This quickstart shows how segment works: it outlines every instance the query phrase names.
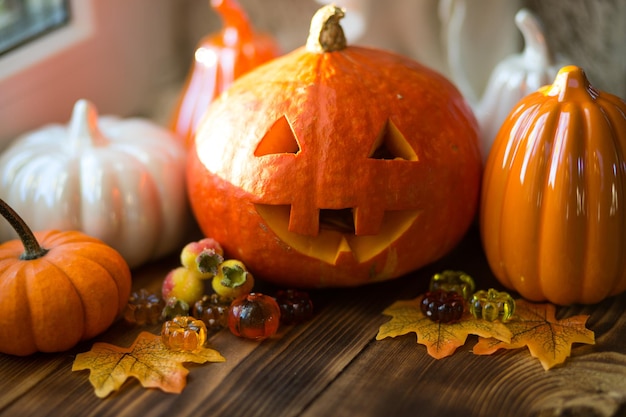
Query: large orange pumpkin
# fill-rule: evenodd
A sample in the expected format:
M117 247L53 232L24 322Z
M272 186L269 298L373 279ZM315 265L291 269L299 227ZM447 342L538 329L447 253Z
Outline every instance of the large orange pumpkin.
M8 241L0 245L0 352L22 356L38 352L56 352L68 350L82 340L90 339L106 330L121 313L129 298L131 287L131 275L128 265L119 253L99 240L76 231L43 231L33 233L13 209L0 199L0 212L15 228L21 239Z
M582 69L567 65L561 69L553 84L544 87L522 99L504 122L496 138L485 167L480 215L480 227L486 255L492 270L503 285L534 301L550 301L557 304L593 303L626 290L626 107L626 103L616 96L598 90L591 86Z
M380 50L346 45L339 21L344 11L327 5L314 16L307 46L261 66L239 79L211 106L199 128L188 164L188 192L195 215L204 233L219 240L229 255L243 260L257 276L281 285L301 287L352 286L397 277L442 257L455 246L467 230L477 209L481 170L476 118L456 88L443 76L407 58Z

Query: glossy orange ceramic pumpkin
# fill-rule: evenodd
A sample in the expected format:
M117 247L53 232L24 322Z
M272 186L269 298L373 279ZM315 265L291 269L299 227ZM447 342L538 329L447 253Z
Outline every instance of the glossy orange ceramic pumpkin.
M99 240L76 231L45 231L32 233L22 220L4 201L0 200L0 213L7 218L20 234L21 240L11 240L0 245L0 352L22 356L38 352L56 352L68 350L82 340L90 339L106 330L121 313L129 298L131 287L130 271L123 257L116 251Z
M172 118L171 127L181 138L188 148L192 142L199 122L210 103L230 85L238 77L259 65L279 55L279 46L271 36L255 31L245 13L236 0L210 0L210 4L223 20L223 27L220 32L209 34L201 40L195 52L194 60Z
M443 76L405 57L375 49L346 45L339 22L343 10L327 5L314 16L307 46L255 69L237 80L211 107L199 129L188 165L188 190L194 213L204 233L218 240L229 255L242 260L259 278L294 287L351 286L397 277L442 257L458 243L474 218L477 209L481 167L476 119L458 90Z
M592 87L581 68L568 66L561 69L554 82L523 98L507 118L497 136L485 167L480 215L480 227L486 255L492 270L503 285L534 301L550 301L557 304L593 303L626 290L626 161L623 154L626 149L626 103L617 97Z

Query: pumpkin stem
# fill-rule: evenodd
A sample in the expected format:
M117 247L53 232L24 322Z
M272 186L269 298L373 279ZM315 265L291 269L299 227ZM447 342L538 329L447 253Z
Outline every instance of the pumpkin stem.
M588 80L583 69L573 65L568 65L560 69L552 85L545 90L545 95L557 97L559 102L568 101L575 101L579 100L583 101L597 98L600 92L592 86Z
M33 233L26 223L22 219L4 200L0 199L0 213L10 224L16 232L21 240L25 250L19 259L26 260L30 260L42 257L49 251L41 247Z
M520 9L515 16L515 22L523 37L525 45L523 54L525 62L534 64L538 67L545 65L552 65L554 60L549 50L546 39L544 35L542 26L533 13L526 9Z
M320 8L314 15L311 21L310 30L306 45L306 49L310 52L319 53L338 51L347 48L347 43L343 29L339 23L340 19L345 16L345 10L339 7L332 5L327 5Z
M69 138L74 144L71 149L79 150L86 147L99 146L103 146L109 142L100 131L98 125L98 113L94 105L89 100L81 99L75 103L69 125Z
M210 5L219 15L223 22L223 40L225 45L232 46L239 42L244 43L249 41L252 37L252 28L249 19L244 11L236 0L210 0Z

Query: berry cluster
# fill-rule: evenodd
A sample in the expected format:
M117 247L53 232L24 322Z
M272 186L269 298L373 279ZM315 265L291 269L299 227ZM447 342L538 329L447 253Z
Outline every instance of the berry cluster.
M270 337L277 332L280 324L288 325L301 323L311 318L313 314L313 304L306 292L293 289L279 290L275 297L253 292L254 277L243 262L235 259L224 259L224 252L220 244L212 238L205 238L185 245L180 254L181 266L170 270L163 280L161 288L161 297L143 290L131 296L124 316L127 322L139 324L154 324L159 321L163 322L161 334L165 344L180 350L197 347L204 343L205 337L194 336L193 333L229 328L232 333L241 337L260 340ZM210 279L211 284L209 294L205 285Z
M500 320L505 323L512 318L515 310L515 301L509 293L497 291L494 289L475 291L475 283L471 276L460 271L445 271L432 277L430 283L429 290L421 300L420 309L425 316L436 322L445 323L452 323L460 321L469 305L469 311L474 317L490 321Z

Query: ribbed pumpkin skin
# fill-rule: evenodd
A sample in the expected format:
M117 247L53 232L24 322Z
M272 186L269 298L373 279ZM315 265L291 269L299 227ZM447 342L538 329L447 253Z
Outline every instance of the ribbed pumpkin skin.
M504 123L496 138L485 167L480 212L480 227L484 247L491 269L502 284L530 300L551 302L562 305L577 303L591 304L626 290L626 148L626 103L618 97L598 91L591 86L580 67L568 66L561 69L553 85L544 87L522 99Z
M128 266L119 253L101 241L79 232L46 231L34 233L41 246L49 250L42 258L30 260L19 260L24 248L20 240L14 240L0 244L0 352L21 356L25 356L37 352L58 352L70 349L80 341L90 339L105 331L119 316L126 304L131 290L131 275Z
M476 214L482 166L478 145L477 123L470 109L454 86L442 76L406 58L380 50L349 46L337 52L314 53L302 48L257 68L234 82L230 89L212 105L199 129L188 163L187 181L190 200L196 218L204 233L219 240L227 253L244 261L256 275L280 285L302 287L352 286L397 277L438 259L450 251L463 236ZM331 261L320 260L315 235L319 233L319 209L346 209L355 208L357 244L368 248L369 255L362 257L346 249ZM415 159L398 160L369 158L388 121L410 146L399 153L415 153ZM260 214L258 205L290 207L289 237L299 242L294 245L277 235ZM404 233L385 235L383 218L393 218L396 212L415 212L416 218L403 223ZM271 128L275 150L258 145ZM299 149L288 149L294 135Z

